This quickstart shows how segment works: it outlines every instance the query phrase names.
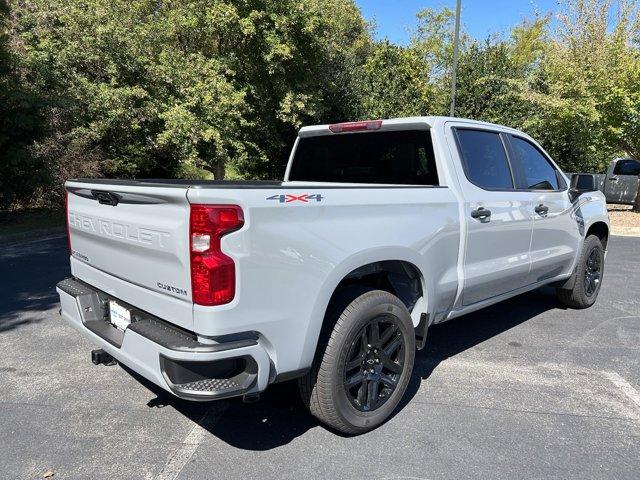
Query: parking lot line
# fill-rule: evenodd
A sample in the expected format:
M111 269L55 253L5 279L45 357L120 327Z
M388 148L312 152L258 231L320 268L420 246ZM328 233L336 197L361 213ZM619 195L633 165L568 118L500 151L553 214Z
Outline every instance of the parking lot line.
M193 455L207 434L207 430L201 426L209 424L212 420L214 409L209 409L193 426L178 448L173 453L169 458L161 472L156 476L155 480L175 480L178 476L184 467Z
M610 371L602 371L603 375L608 379L626 396L640 408L640 393L630 384L622 377L618 373Z

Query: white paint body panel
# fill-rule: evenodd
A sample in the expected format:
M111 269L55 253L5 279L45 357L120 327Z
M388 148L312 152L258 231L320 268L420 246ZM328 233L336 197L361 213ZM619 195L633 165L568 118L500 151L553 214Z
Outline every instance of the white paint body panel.
M105 190L105 185L67 182L66 187L70 191L68 212L72 251L71 265L73 274L98 288L161 318L170 317L173 323L187 329L193 329L190 277L189 238L189 206L185 189L156 187L152 188L124 185L109 185L108 190L122 198L118 206L102 205L91 197L91 190ZM159 286L173 286L173 291Z
M227 202L240 205L245 213L245 225L241 230L225 236L222 242L223 249L237 264L237 295L232 303L218 307L194 306L194 330L202 335L214 336L249 330L260 331L273 346L271 353L279 371L295 370L310 365L325 311L332 293L343 278L358 267L381 260L402 260L414 264L424 274L430 313L443 316L452 308L457 288L457 259L460 236L456 198L448 188L345 188L327 189L311 187L303 192L323 195L322 203L280 203L264 200L282 190L231 190L222 192ZM213 189L195 189L188 192L191 203L220 203L221 191Z

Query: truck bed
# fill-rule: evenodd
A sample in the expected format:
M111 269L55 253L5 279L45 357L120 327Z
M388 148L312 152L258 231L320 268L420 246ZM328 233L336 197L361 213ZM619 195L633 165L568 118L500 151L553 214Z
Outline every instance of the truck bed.
M198 189L265 189L322 187L324 189L369 189L392 188L396 189L419 188L446 188L438 185L408 185L386 184L344 183L314 182L260 180L256 181L238 180L213 180L191 179L120 179L98 178L68 179L68 183L83 183L96 185L134 187Z
M417 265L428 264L436 280L433 284L434 313L442 315L450 306L457 287L456 269L460 236L458 204L453 192L445 186L334 184L307 182L250 182L240 181L79 179L67 181L72 273L76 278L122 301L177 326L204 336L228 335L238 331L258 331L279 343L282 324L292 324L282 342L296 344L296 350L278 358L280 369L297 369L309 324L316 324L336 282L362 264L394 257ZM237 294L233 303L217 307L194 306L190 279L189 240L190 206L203 205L238 205L244 213L244 226L221 239L221 249L236 264ZM110 192L118 197L117 205L101 204L95 196L101 192Z
M280 181L261 181L231 180L214 180L192 179L120 179L98 178L80 178L76 179L70 179L69 182L119 186L169 187L180 188L276 188L282 186L284 182Z

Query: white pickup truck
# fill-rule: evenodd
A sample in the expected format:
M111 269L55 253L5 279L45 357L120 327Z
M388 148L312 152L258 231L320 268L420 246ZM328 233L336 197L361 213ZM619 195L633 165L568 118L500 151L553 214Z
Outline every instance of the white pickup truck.
M99 346L94 362L118 361L181 399L209 400L238 396L252 398L275 382L298 378L301 394L313 415L333 428L346 433L361 433L382 424L398 405L412 373L415 350L424 347L429 327L547 284L556 286L560 302L581 309L594 304L601 284L609 226L603 194L596 189L592 175L575 175L571 183L541 147L523 132L501 126L455 118L422 117L302 127L293 148L283 182L218 182L214 181L77 179L66 182L70 260L73 277L58 283L62 317Z

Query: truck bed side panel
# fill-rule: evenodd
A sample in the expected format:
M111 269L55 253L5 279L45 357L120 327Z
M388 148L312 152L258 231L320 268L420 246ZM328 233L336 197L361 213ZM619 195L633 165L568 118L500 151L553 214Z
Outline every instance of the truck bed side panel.
M224 237L222 242L223 252L235 259L237 270L237 296L231 304L211 308L194 306L194 330L200 334L219 335L250 330L258 331L273 348L269 351L279 373L308 367L313 356L326 307L335 287L348 273L361 266L380 260L402 260L412 263L423 273L429 312L433 318L451 308L457 288L457 260L460 237L458 205L452 192L447 188L327 188L321 185L295 186L289 191L285 189L240 190L190 189L188 196L191 203L236 203L244 209L245 227Z

